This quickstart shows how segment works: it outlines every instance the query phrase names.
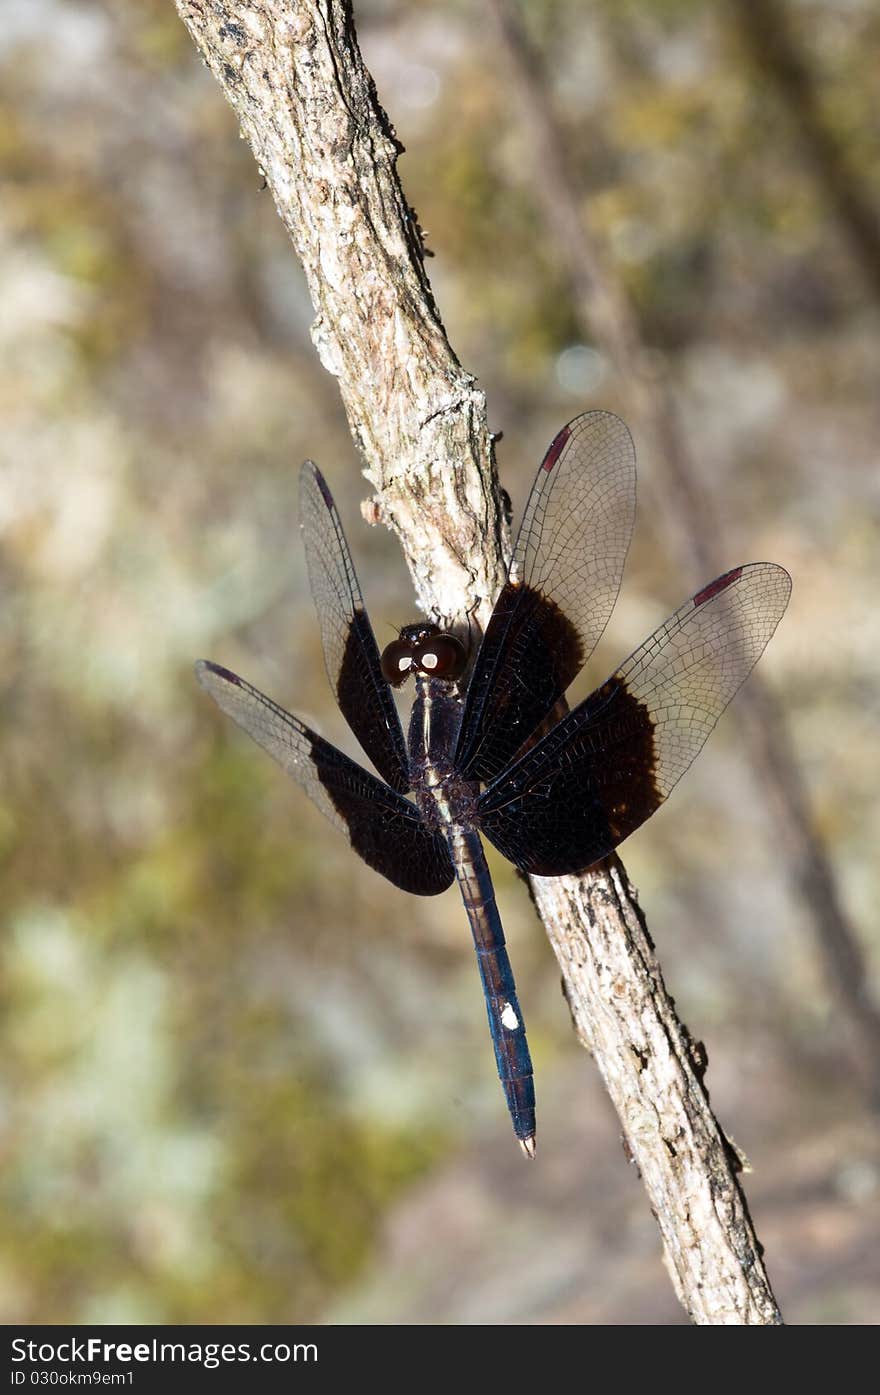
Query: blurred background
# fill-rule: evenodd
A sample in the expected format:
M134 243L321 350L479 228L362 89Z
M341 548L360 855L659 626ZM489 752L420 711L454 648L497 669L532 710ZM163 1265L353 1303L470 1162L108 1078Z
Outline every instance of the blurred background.
M295 473L306 455L320 462L337 497L380 645L413 616L412 590L393 538L361 521L364 482L332 379L320 368L308 334L313 314L299 267L238 127L168 0L7 0L0 40L0 344L0 553L2 962L0 1320L8 1322L684 1322L660 1260L658 1234L592 1062L574 1041L554 959L513 869L491 859L537 1068L540 1148L534 1166L520 1160L498 1086L465 919L454 889L433 901L405 897L361 865L304 796L203 698L191 675L196 656L230 665L355 754L329 696L298 536ZM491 7L479 1L361 0L355 8L364 55L406 151L399 172L436 256L427 265L453 347L487 392L501 475L518 516L543 449L564 421L590 406L617 410L635 429L642 503L619 606L588 677L597 682L695 587L737 562L772 558L794 574L793 603L760 668L784 712L816 843L791 849L791 818L755 776L762 763L733 709L669 804L622 849L683 1020L707 1044L713 1106L753 1168L746 1187L779 1301L793 1323L875 1322L880 1294L880 1173L872 1035L880 992L877 840L880 521L878 7L867 0L786 0L786 6L690 0L533 0L518 11L542 72L532 92ZM587 248L559 247L534 127L551 119ZM708 571L674 532L682 512L665 469L679 450L719 521L702 527ZM592 254L612 311L591 318L577 273ZM809 888L828 854L832 910ZM653 438L659 401L677 441Z

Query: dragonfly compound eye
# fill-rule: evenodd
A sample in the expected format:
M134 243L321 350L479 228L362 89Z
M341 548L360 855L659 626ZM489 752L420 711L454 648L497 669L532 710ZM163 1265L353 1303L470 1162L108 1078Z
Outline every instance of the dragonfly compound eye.
M405 683L412 670L415 658L412 644L405 640L399 639L393 641L386 647L381 656L381 669L383 677L392 686L398 687Z
M440 634L432 637L419 648L415 656L415 660L422 671L430 676L450 681L456 681L462 677L467 663L467 652L464 645L452 635Z

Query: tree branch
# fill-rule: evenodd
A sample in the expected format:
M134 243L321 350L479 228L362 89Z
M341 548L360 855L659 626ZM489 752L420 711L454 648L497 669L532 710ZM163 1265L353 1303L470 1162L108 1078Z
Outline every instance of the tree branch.
M182 18L236 111L305 269L318 316L312 333L322 362L338 379L349 422L377 493L378 512L400 537L423 608L443 622L474 613L485 621L503 574L503 536L484 397L458 363L446 339L425 275L419 236L396 174L397 143L359 53L348 0L175 0ZM626 876L616 860L583 878L534 879L534 894L560 962L579 1035L593 1053L610 1091L661 1228L668 1267L684 1306L697 1323L780 1323L730 1152L712 1115L686 1033L677 1021Z
M615 858L585 878L531 879L537 904L561 970L578 1038L594 1056L621 1121L628 1148L639 1169L663 1238L665 1263L680 1301L697 1324L778 1325L782 1320L766 1275L745 1198L737 1179L741 1164L713 1115L703 1080L707 1056L679 1020L665 985L645 921L619 859Z
M503 575L501 537L494 500L495 473L484 398L450 349L425 275L420 235L395 171L399 145L357 48L349 2L292 3L288 0L176 0L180 14L238 117L302 263L317 316L311 332L322 365L337 378L351 429L379 498L382 519L396 531L406 554L421 605L446 621L460 613L464 594L485 619Z

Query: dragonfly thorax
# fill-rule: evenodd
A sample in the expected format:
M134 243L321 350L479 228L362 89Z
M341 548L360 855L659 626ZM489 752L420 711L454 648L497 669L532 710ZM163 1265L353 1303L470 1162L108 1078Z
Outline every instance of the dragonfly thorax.
M457 768L455 754L463 707L463 698L455 683L415 671L415 696L410 718L408 749L411 787L424 817L432 828L466 823L474 818L478 784L465 778Z

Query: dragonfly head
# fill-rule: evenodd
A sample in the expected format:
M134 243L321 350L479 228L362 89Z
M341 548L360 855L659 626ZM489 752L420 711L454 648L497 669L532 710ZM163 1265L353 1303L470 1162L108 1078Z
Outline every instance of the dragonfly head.
M381 656L382 675L390 685L400 687L413 672L454 684L463 676L467 663L467 652L465 646L455 636L441 631L437 625L426 621L403 627L398 638L387 646Z

